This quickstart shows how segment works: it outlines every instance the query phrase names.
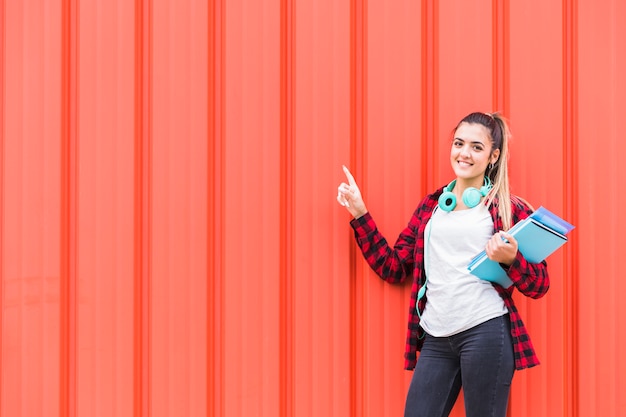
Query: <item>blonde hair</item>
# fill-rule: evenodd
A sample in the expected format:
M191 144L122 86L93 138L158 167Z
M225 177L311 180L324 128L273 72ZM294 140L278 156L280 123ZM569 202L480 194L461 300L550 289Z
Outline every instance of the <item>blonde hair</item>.
M487 197L487 205L491 205L497 196L498 208L498 213L502 221L504 231L510 229L512 225L511 200L508 171L509 145L509 141L512 135L504 118L497 113L492 115L502 133L502 138L499 157L491 170L487 173L492 181L493 187Z

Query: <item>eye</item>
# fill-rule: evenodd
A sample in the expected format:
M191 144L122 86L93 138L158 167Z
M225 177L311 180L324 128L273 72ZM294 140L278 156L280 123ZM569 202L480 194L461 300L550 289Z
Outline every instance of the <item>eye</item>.
M461 147L463 146L463 142L462 141L457 139L453 141L453 146L456 147Z
M474 150L477 151L482 151L484 149L482 145L476 144L474 144L473 147Z

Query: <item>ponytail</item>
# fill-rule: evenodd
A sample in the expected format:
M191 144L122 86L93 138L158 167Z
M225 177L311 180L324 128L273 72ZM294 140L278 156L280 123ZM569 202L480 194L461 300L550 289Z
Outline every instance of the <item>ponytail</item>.
M491 205L496 200L499 216L502 220L503 227L505 231L512 227L512 221L511 198L509 183L508 167L509 145L511 134L507 124L500 114L495 113L491 116L495 122L495 126L492 130L493 150L500 149L500 154L498 159L491 169L488 169L487 174L492 182L493 187L487 197L487 205Z

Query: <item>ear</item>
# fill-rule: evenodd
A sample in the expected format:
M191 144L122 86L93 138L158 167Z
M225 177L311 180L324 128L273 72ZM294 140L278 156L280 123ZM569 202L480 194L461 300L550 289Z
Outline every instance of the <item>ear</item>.
M500 154L500 149L495 149L492 153L491 155L490 162L491 163L495 165L499 158Z

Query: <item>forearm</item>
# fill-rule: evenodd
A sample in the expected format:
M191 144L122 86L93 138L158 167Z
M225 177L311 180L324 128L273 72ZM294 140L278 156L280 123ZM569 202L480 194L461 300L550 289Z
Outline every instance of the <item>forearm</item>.
M387 282L392 283L403 282L405 278L409 275L412 269L412 261L411 257L412 251L409 247L410 241L402 237L407 233L403 232L393 248L388 243L386 239L378 229L373 219L369 213L367 213L357 219L353 219L350 223L354 230L356 242L361 250L364 257L368 264L377 275Z

